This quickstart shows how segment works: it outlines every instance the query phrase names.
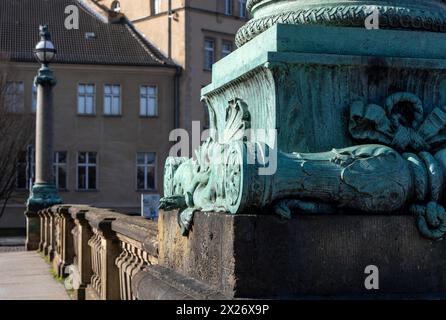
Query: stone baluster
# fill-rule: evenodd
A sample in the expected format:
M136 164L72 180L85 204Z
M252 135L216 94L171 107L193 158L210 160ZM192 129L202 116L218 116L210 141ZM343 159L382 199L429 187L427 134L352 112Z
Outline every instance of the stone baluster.
M119 270L121 299L124 300L137 300L132 290L132 280L135 275L151 264L148 254L144 250L141 243L124 236L118 235L121 242L121 247L123 251L116 261Z
M97 298L99 298L101 294L101 280L100 273L101 275L100 258L100 250L101 252L100 243L100 238L97 233L97 230L93 230L93 234L90 240L88 242L89 247L90 245L91 250L92 272L93 272L90 283L92 288L96 291Z
M136 275L147 267L158 263L157 228L156 223L152 221L134 217L125 217L113 221L112 228L116 233L119 240L122 251L120 256L116 260L116 265L119 269L120 287L121 300L136 300L136 293L133 289L133 283Z
M89 240L92 236L92 231L90 226L85 217L87 210L71 207L69 210L75 226L72 231L75 256L73 260L76 274L79 283L76 284L75 293L74 297L78 300L86 300L86 289L91 280L93 274L92 269L92 260L91 249L89 245Z
M45 209L41 211L44 221L44 236L43 249L42 251L45 256L48 256L49 254L50 240L50 214L48 213L48 209Z
M120 300L120 293L119 272L115 262L121 252L119 241L115 233L111 227L112 223L116 218L116 214L110 216L104 215L97 215L87 216L93 231L93 235L89 242L91 248L93 273L91 280L91 284L87 290L87 299L116 300Z
M53 261L53 265L54 269L59 277L63 277L67 276L66 267L73 263L74 253L73 237L72 230L74 227L74 222L69 212L69 207L65 206L62 206L57 208L54 219L55 219L56 223L55 241L56 245L55 256Z
M131 257L127 244L120 239L122 251L120 256L116 259L116 264L119 270L120 284L120 292L121 300L130 300L128 294L127 295L128 290L126 290L128 280L126 276L122 271L123 267L126 263Z
M54 251L52 263L57 275L63 277L69 277L74 289L74 298L78 300L137 300L137 294L135 288L137 275L142 272L148 267L158 264L158 238L157 223L140 217L131 217L113 212L109 210L94 208L86 206L69 206L59 205L39 211L39 216L41 220L41 248L49 258Z
M52 210L52 208L48 208L46 211L48 222L48 239L47 246L48 244L47 251L48 260L53 261L55 254L55 238L56 240L55 233L56 233L55 226L56 228L55 219L55 214Z
M40 252L44 252L45 237L46 231L45 220L45 216L43 212L39 210L38 214L40 222L40 240L38 245L38 249Z

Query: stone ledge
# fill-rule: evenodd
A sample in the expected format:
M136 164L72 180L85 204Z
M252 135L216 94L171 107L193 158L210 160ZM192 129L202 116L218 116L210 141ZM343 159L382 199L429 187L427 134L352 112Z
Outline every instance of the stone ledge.
M191 278L185 277L167 268L162 267L158 265L154 265L146 268L144 271L138 273L133 280L133 291L137 293L137 298L140 300L222 300L227 299L222 295L215 290L196 280Z
M407 298L426 294L446 296L446 277L443 269L446 264L446 244L442 242L432 242L420 236L413 217L408 215L303 215L284 220L274 215L229 215L218 213L196 213L192 230L188 238L182 237L178 228L176 212L160 212L160 241L159 264L204 283L230 298L255 298L350 297L378 299L398 296ZM369 291L364 288L365 269L369 264L378 266L380 274L380 290Z
M157 227L157 223L153 221L140 217L128 216L124 216L112 222L112 230L118 233L128 237L141 243L144 249L152 256L157 257L158 255L158 243L157 236L158 232Z

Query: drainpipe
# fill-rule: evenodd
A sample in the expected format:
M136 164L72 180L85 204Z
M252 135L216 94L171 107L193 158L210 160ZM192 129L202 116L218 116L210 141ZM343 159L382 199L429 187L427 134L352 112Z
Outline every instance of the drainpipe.
M172 10L172 0L169 0L168 3L168 58L171 59L172 55L172 21L173 17Z
M180 79L182 72L182 68L178 66L176 69L174 80L174 129L178 129L180 125L179 121L180 117ZM168 0L168 57L171 61L172 57L172 21L173 17L172 4L172 0Z
M182 68L178 66L176 70L174 81L174 129L178 129L180 125L179 122L180 114L179 116L180 108L180 79L182 72Z

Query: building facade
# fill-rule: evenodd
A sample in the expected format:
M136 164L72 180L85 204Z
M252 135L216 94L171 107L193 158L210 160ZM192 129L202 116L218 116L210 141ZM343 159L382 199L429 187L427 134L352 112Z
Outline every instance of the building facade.
M93 7L111 10L115 10L125 15L132 24L164 54L182 67L180 90L180 105L178 113L178 126L192 132L192 121L200 121L200 126L195 126L199 130L208 127L207 111L200 99L201 88L211 82L212 64L227 55L235 49L234 37L237 31L247 21L246 0L107 0L89 0Z
M54 150L54 166L55 180L64 203L90 204L99 207L115 208L122 212L139 213L142 194L162 194L162 175L164 162L171 146L168 137L174 126L174 107L178 99L175 88L178 67L162 54L125 20L111 20L98 15L82 2L71 0L5 0L0 2L0 53L5 59L0 65L0 70L8 70L6 88L8 101L15 101L10 112L25 113L35 113L36 95L33 80L39 67L33 56L32 51L39 38L39 24L48 24L58 54L51 66L58 82L54 90ZM0 228L24 228L24 208L32 175L32 148L29 148L28 158L25 151L17 169L17 191L9 201L5 214L0 220ZM68 15L65 10L69 5L78 8L79 29L67 29L65 22Z

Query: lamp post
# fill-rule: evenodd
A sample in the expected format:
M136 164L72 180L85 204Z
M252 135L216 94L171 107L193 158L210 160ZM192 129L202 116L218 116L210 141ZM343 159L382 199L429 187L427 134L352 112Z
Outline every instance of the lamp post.
M61 204L62 201L57 192L57 189L54 183L53 170L53 102L52 89L56 84L56 80L49 66L56 53L56 50L51 40L50 34L46 25L40 27L40 40L36 46L34 51L36 59L42 64L34 81L37 88L36 128L35 163L36 172L35 177L35 182L31 190L30 195L27 201L27 246L28 250L36 250L36 237L40 239L40 222L37 213L38 211L56 204Z

